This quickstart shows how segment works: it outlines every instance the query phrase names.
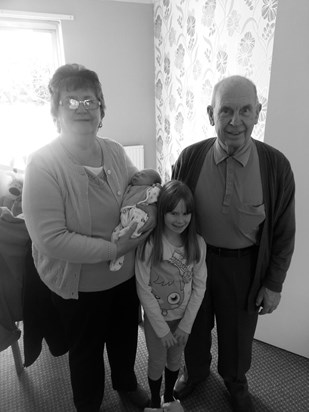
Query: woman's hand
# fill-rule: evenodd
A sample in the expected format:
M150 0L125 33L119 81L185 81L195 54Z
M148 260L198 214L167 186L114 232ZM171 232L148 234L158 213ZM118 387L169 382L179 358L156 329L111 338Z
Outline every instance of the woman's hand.
M168 349L174 345L177 344L177 341L171 332L168 333L168 334L161 338L161 342L163 346L167 349Z
M139 237L135 238L131 238L131 237L137 226L137 222L134 222L124 235L122 235L115 243L117 247L117 254L116 256L117 258L124 255L130 251L136 249L139 244L144 242L146 240L152 229L142 233Z
M153 230L157 223L157 206L154 204L149 205L145 204L138 204L135 206L143 210L148 215L148 219L145 223L143 227L142 226L138 233L144 234L144 232L148 232L148 234Z
M179 345L181 345L185 346L187 342L189 336L190 335L179 328L178 327L174 333L174 336L177 341Z

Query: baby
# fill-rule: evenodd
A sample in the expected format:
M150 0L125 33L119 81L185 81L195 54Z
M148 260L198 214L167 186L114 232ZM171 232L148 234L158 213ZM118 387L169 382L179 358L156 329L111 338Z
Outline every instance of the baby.
M111 241L114 243L122 236L126 233L134 222L138 223L136 228L132 235L133 238L140 236L139 230L147 220L148 216L146 212L135 206L138 204L151 204L156 202L161 188L161 177L154 169L143 169L132 176L130 183L124 195L120 213L120 222L114 230L111 237ZM124 260L124 256L122 256L110 262L110 271L118 271L122 266Z

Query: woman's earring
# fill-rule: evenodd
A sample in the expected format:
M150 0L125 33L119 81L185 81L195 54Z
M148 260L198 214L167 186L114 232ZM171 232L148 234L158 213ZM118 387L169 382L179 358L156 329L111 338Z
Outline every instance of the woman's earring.
M101 120L98 126L100 128L102 128L102 123Z

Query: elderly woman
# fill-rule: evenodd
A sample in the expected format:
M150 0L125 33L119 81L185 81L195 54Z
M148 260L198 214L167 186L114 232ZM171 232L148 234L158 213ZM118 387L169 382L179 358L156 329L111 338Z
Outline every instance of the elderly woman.
M41 279L52 292L52 299L62 318L69 341L69 364L74 403L78 412L99 411L104 392L104 367L103 352L106 345L111 371L113 388L141 408L147 405L148 398L145 392L137 383L134 368L137 345L138 311L139 303L135 288L134 269L135 249L148 235L156 222L152 212L140 238L130 239L136 225L115 244L110 241L112 232L118 221L123 196L131 178L137 170L128 157L120 144L112 140L98 137L97 132L102 125L105 109L105 105L100 82L96 73L78 64L67 64L57 69L48 85L51 95L51 111L59 132L59 137L32 155L26 170L23 195L23 209L27 228L31 237L34 262ZM124 264L118 272L109 271L109 261L125 255Z

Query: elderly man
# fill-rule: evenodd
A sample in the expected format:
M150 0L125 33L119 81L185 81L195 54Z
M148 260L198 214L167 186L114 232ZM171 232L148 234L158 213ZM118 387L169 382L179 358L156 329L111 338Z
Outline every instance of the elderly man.
M252 345L258 316L273 312L279 304L282 287L291 259L294 247L295 225L295 214L294 201L295 185L290 163L282 153L267 144L254 140L251 136L254 126L258 121L261 105L258 101L256 87L250 80L241 76L231 76L220 81L214 88L212 102L207 109L211 125L215 126L217 137L198 142L184 149L173 169L173 177L187 183L195 195L198 227L207 244L207 265L208 271L207 290L186 347L184 373L177 381L174 390L175 396L181 399L190 394L198 384L209 376L211 357L211 334L215 317L218 339L218 370L231 396L231 404L234 412L251 412L255 410L248 389L246 374L251 365Z

